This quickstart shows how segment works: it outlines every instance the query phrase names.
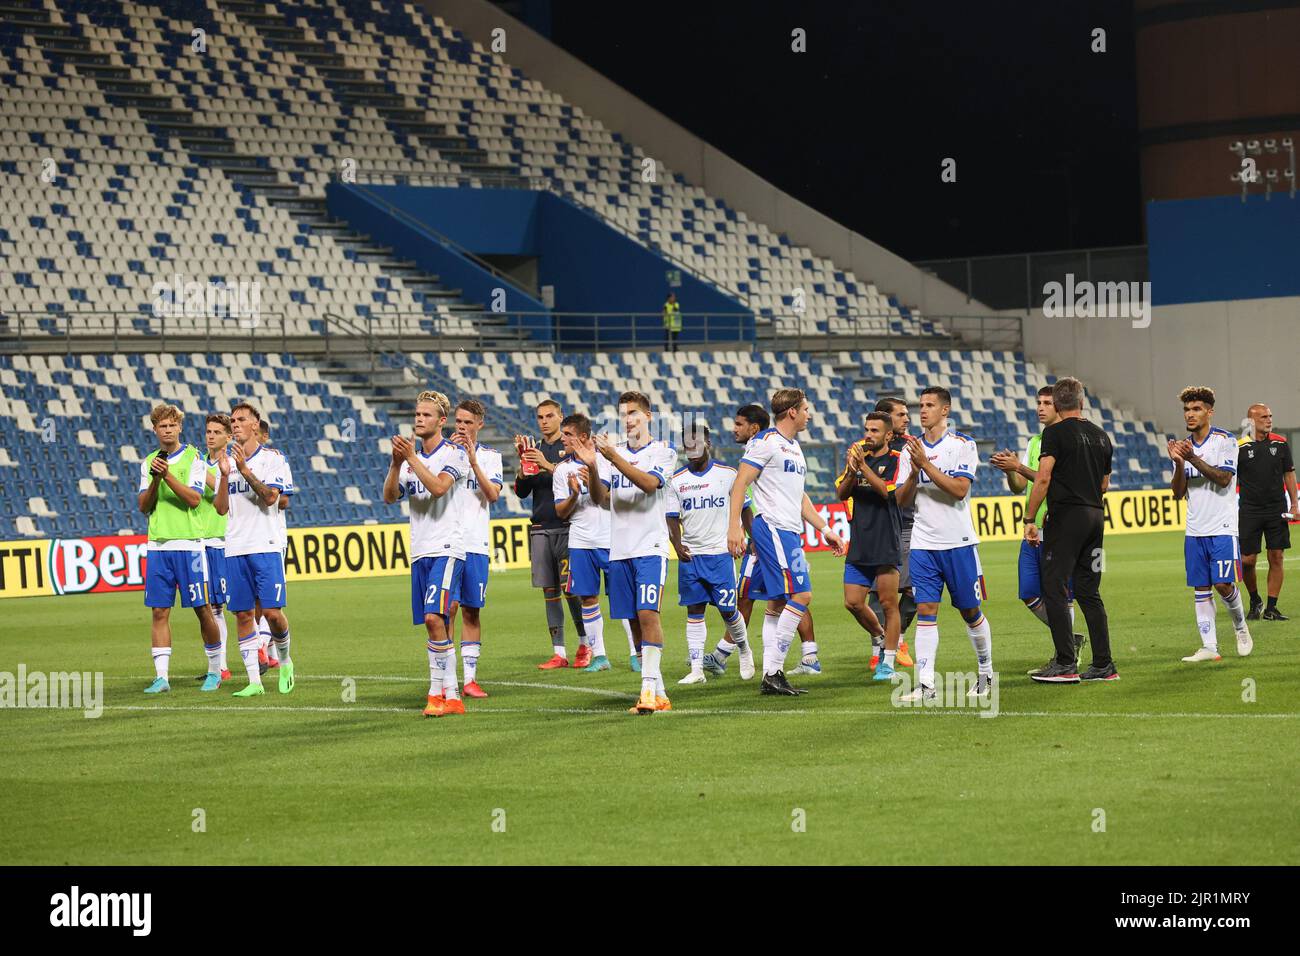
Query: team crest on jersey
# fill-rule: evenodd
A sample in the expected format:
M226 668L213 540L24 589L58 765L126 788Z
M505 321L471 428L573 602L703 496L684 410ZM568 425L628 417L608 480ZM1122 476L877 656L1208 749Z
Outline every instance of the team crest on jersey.
M1276 457L1277 451L1277 446L1270 446L1270 454ZM1253 458L1253 451L1252 456Z

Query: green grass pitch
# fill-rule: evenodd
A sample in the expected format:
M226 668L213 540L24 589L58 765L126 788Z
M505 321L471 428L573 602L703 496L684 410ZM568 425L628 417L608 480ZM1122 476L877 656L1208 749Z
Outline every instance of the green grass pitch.
M766 699L734 673L700 686L676 687L685 669L684 614L669 586L665 664L675 711L642 719L625 714L639 683L627 670L621 627L608 629L614 671L595 675L534 669L549 653L539 596L521 570L493 577L479 678L491 695L462 718L422 719L427 671L423 630L411 627L405 577L290 585L297 691L248 701L201 694L190 676L205 669L193 617L177 608L171 695L153 699L140 693L152 675L142 594L15 600L0 605L0 670L103 671L106 711L96 720L70 710L0 709L0 864L494 863L1300 864L1300 670L1296 667L1300 622L1253 622L1255 653L1240 660L1225 610L1217 616L1224 661L1191 666L1178 660L1199 645L1178 533L1111 537L1104 588L1121 680L1105 685L1037 686L1023 673L1049 656L1047 631L1016 600L1015 543L983 545L1001 714L985 720L971 710L913 711L890 706L890 688L867 681L867 640L841 607L840 562L829 554L812 555L815 615L825 674L794 680L813 691L800 699ZM939 671L974 671L973 652L956 612L942 609ZM344 678L355 678L356 703L344 701ZM722 626L710 610L710 648Z

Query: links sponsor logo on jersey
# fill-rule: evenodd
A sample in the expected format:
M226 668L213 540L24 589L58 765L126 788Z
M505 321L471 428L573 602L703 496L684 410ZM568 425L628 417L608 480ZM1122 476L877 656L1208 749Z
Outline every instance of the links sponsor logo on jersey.
M783 462L783 471L789 473L796 473L800 475L805 475L807 470L807 466L788 459Z
M681 499L681 511L689 511L710 508L723 508L728 506L729 502L727 498L722 496L697 496L697 497Z

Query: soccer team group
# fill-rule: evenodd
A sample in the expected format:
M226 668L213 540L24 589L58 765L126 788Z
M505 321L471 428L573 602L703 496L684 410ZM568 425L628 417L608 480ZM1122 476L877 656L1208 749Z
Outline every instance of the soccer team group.
M922 702L934 698L939 606L945 590L965 623L979 669L970 696L988 696L994 679L990 626L980 607L987 596L970 509L970 489L979 463L975 440L950 428L951 395L937 385L921 391L918 407L921 435L910 434L910 409L902 398L882 398L864 420L862 438L851 444L835 486L849 516L847 542L829 526L805 492L806 461L798 439L812 416L808 398L796 387L776 390L767 409L753 403L736 410L731 438L744 449L738 468L716 460L709 427L698 420L683 426L684 467L673 444L656 436L652 403L642 392L626 391L617 398L622 441L594 431L591 419L546 399L535 409L541 440L516 435L515 492L533 505L530 544L533 585L543 591L553 653L540 669L609 670L601 592L607 596L609 617L621 621L641 690L630 714L671 710L663 675L664 636L660 615L671 548L678 558L677 593L687 612L686 641L690 670L678 683L697 684L724 674L734 653L742 680L761 672L762 694L797 697L784 669L796 636L803 651L792 676L821 673L810 607L813 587L803 545L806 520L844 561L843 605L872 639L874 681L893 681L896 667L915 667L914 689L903 699ZM228 679L225 610L233 612L247 683L234 697L265 694L261 677L275 667L281 694L295 689L284 566L287 507L296 490L288 460L272 446L258 408L243 402L205 419L206 454L181 440L183 412L163 403L150 414L159 447L141 465L139 507L149 518L145 604L152 609L153 694L170 691L171 613L176 594L197 614L208 663L201 690L213 693ZM425 628L430 679L425 716L464 714L464 696L487 697L476 679L490 571L490 510L504 488L503 456L477 441L486 413L481 403L426 390L416 397L412 436L395 436L382 494L386 504L409 503L412 623ZM1289 445L1272 431L1269 409L1253 405L1251 442L1212 426L1214 392L1197 386L1181 393L1189 437L1168 444L1175 496L1187 498L1186 571L1203 646L1183 661L1219 660L1213 594L1216 589L1231 614L1240 655L1251 651L1248 616L1286 620L1276 606L1283 552L1290 545L1285 513L1299 513ZM1049 495L1027 520L1019 561L1019 598L1047 625L1041 567ZM1031 438L1024 461L1007 449L991 456L1012 491L1034 499L1043 435ZM1115 679L1115 666L1078 668L1083 638L1076 634L1074 668L1054 658L1030 675L1054 682ZM1253 564L1263 538L1270 562L1267 611L1254 588ZM755 600L765 602L760 661L756 667L747 629ZM1049 386L1037 395L1037 415L1045 430L1061 421ZM706 613L711 604L721 616L725 632L708 653ZM1234 488L1240 449L1249 456L1252 494ZM581 641L570 663L563 635L566 603ZM1249 612L1236 588L1243 545L1248 556ZM454 620L460 616L463 687L457 676ZM915 618L915 662L902 636ZM1110 445L1105 438L1105 480L1109 480Z

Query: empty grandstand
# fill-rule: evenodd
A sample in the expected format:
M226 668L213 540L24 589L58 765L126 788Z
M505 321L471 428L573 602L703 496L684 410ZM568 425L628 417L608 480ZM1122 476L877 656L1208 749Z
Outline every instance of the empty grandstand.
M934 381L953 389L955 423L978 438L982 452L1022 446L1037 425L1028 399L1051 372L1024 357L1014 336L997 350L951 335L958 323L930 317L693 184L418 5L322 0L271 4L190 0L157 6L112 0L7 0L0 36L0 169L8 199L0 216L0 344L0 536L56 536L68 526L87 534L138 529L133 480L150 438L143 424L153 401L174 401L194 418L244 397L258 401L272 422L275 439L304 472L293 520L308 524L355 524L374 519L380 457L405 419L410 394L427 384L487 401L491 443L531 428L532 405L545 395L598 414L628 384L645 389L672 424L696 414L724 427L735 408L793 380L808 387L816 409L809 442L812 484L826 491L864 412L882 394L912 395ZM754 321L742 331L699 334L696 351L664 355L652 337L628 352L600 345L600 314L569 315L548 305L539 283L418 217L358 228L346 197L396 187L464 190L473 202L505 191L549 193L580 206L644 254L656 281L674 270ZM1160 481L1161 444L1153 426L1101 399L1093 410L1118 442L1116 488L1149 487ZM571 351L557 329L595 327L589 351ZM1002 493L1001 474L985 468L975 493ZM631 278L597 257L612 292ZM639 328L656 328L658 301L647 301ZM23 465L48 465L37 488ZM503 288L508 308L488 301ZM503 513L523 513L509 495Z

